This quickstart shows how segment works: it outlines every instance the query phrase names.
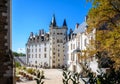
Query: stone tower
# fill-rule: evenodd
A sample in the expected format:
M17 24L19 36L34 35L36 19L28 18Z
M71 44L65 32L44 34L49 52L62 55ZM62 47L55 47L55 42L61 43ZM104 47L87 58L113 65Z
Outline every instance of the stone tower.
M64 20L62 27L58 27L56 22L55 15L53 15L52 20L50 26L50 67L53 68L59 68L63 66L64 51L64 44L66 41L67 31L67 27L66 20Z
M1 64L0 69L0 84L14 84L14 80L13 67L13 58L11 50L11 22L10 24L11 20L10 22L11 18L10 19L11 15L11 0L0 0L0 66Z

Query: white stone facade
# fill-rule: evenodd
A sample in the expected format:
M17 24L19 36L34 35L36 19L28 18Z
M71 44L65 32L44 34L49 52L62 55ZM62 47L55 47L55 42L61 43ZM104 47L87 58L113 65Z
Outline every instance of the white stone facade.
M68 69L72 71L79 71L80 73L81 69L80 67L81 67L80 63L82 63L84 66L87 62L88 63L94 58L90 58L87 54L87 52L86 52L88 48L94 49L94 47L89 45L92 45L90 44L90 40L95 39L95 30L91 31L92 32L88 34L86 31L87 27L87 23L85 22L83 22L83 23L79 25L80 24L76 24L76 26L75 30L71 32L68 36L68 38L65 44L65 48L64 57L65 61L64 59L64 65L67 65Z
M26 59L27 64L31 66L46 67L46 66L52 68L61 68L64 64L63 65L64 58L63 60L64 54L64 44L66 41L67 31L67 27L66 22L64 19L63 25L62 27L58 27L56 23L55 16L53 16L50 26L50 33L46 34L45 31L44 33L42 29L39 34L40 35L33 35L33 33L31 33L31 34L26 45L26 55L27 59L26 57L27 61Z
M33 66L44 67L46 66L52 68L61 68L62 66L66 66L70 67L71 63L73 66L77 66L76 64L77 62L85 64L85 63L90 61L91 57L90 59L83 60L85 59L81 59L85 54L85 52L90 45L90 41L91 39L95 39L95 30L88 34L86 31L87 27L87 23L85 22L79 25L80 24L76 24L75 30L73 32L70 28L70 32L68 35L67 32L68 28L67 27L66 21L64 20L62 27L58 27L56 23L55 16L53 16L51 23L49 27L50 28L50 32L49 33L45 33L44 30L40 30L40 31L39 35L33 35L33 33L31 33L31 34L26 45L26 55L27 59L26 61L28 65ZM77 50L75 49L79 49L81 51L78 53L73 53ZM73 71L73 67L71 67L72 69Z

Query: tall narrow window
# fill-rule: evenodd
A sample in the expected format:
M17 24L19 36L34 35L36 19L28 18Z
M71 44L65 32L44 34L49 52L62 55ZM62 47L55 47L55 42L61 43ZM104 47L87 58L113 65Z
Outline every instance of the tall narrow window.
M33 55L32 53L32 57L33 59Z
M58 54L58 58L60 56L59 52Z
M46 46L44 49L45 53L46 51Z
M53 62L54 63L55 63L54 59Z
M39 48L39 53L41 50L41 48Z
M71 45L71 51L72 49L72 43Z
M41 58L41 54L39 54L39 58Z
M44 58L48 57L46 55L46 54L44 54Z

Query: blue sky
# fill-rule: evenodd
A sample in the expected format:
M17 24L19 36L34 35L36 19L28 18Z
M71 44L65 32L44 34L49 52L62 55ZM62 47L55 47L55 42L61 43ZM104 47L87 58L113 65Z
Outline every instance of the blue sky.
M26 43L30 34L30 32L34 32L36 35L40 29L44 29L47 33L49 30L49 25L53 15L54 13L56 18L57 24L58 26L62 26L64 18L65 19L66 19L68 27L68 29L72 28L74 31L75 24L78 23L82 23L90 8L91 8L91 4L86 2L86 0L12 0L12 50L14 51L18 51L18 49L23 48L24 51L25 45Z

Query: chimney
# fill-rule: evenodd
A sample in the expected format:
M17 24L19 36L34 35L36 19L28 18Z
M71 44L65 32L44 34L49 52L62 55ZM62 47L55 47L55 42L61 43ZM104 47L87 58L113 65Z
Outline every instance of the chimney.
M31 32L30 36L33 37L33 32Z
M44 34L44 29L42 29L42 34Z
M79 24L80 23L76 23L75 29L76 27L78 30Z
M41 36L41 30L39 30L39 36Z

